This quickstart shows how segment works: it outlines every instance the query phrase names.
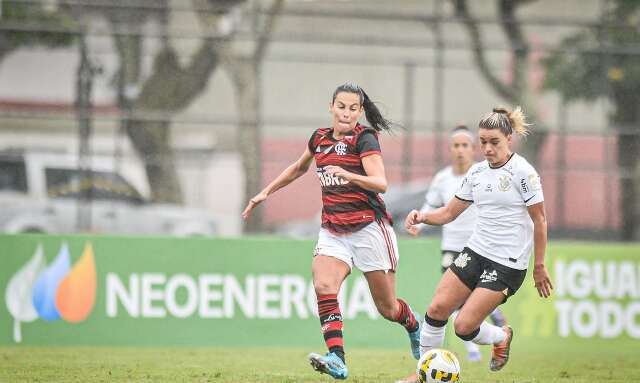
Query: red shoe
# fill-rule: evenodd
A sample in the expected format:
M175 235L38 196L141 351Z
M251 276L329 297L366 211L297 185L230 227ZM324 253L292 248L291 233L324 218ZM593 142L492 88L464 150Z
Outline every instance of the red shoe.
M513 329L509 326L503 326L502 329L506 332L506 337L504 341L497 345L493 345L492 357L490 363L490 371L498 371L502 369L507 363L509 359L510 347L511 342L513 338Z
M415 373L411 375L400 380L396 380L395 383L417 383L418 381L418 377Z

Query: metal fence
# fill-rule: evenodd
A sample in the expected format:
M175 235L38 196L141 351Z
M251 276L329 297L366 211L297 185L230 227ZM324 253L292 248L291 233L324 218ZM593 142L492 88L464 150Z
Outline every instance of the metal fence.
M334 87L347 79L360 83L401 128L382 138L385 167L396 199L418 202L434 173L449 162L447 132L460 121L471 126L494 105L521 103L534 117L534 132L543 133L518 148L534 151L545 192L551 236L619 239L637 206L623 205L622 191L638 178L637 166L620 170L619 138L638 136L638 124L622 127L610 117L616 109L615 90L593 101L565 102L556 91L543 89L544 58L559 51L574 56L586 48L562 46L562 39L582 31L602 31L595 47L603 83L617 75L610 70L622 55L640 59L640 41L615 45L606 30L630 27L607 16L617 2L595 0L558 3L544 0L513 8L511 15L495 1L305 2L252 1L110 2L3 0L0 38L15 37L16 45L0 58L0 133L2 144L2 191L6 231L78 231L188 235L239 235L244 227L239 215L247 199L301 154L313 129L331 124L326 110ZM274 195L260 211L258 230L296 235L316 228L321 196L314 176L308 175ZM40 18L34 13L23 20L11 18L10 8L65 15L64 22ZM42 47L51 35L70 35L72 39L58 48ZM185 94L176 83L191 84L193 94ZM19 194L28 192L31 203L19 200ZM195 82L190 73L202 74Z

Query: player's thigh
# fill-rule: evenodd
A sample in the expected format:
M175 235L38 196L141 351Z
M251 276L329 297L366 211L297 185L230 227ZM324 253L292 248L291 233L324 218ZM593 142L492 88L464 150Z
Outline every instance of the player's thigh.
M318 255L313 258L312 265L313 284L317 293L322 294L337 294L342 283L352 270L344 261L334 257L322 255Z
M439 320L446 320L454 310L461 306L467 299L471 293L471 289L455 274L450 269L446 270L438 284L427 313L431 318Z
M470 333L477 329L481 324L505 299L505 295L500 291L496 291L481 287L477 287L470 295L460 310L455 320L454 326L457 333L462 334Z
M312 263L312 271L314 287L317 293L322 294L337 294L341 285L344 280L351 272L353 255L349 245L345 242L344 238L335 235L324 229L321 229L316 246Z
M364 275L367 280L372 297L379 312L384 316L389 316L395 313L397 302L395 288L395 273L379 270L364 273Z

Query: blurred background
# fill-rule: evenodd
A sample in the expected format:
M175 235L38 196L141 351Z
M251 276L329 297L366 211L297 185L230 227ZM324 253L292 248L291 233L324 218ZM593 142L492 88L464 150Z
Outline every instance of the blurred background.
M348 81L357 82L392 120L403 126L382 137L383 156L391 187L384 199L397 220L421 205L432 175L450 161L447 143L450 130L460 122L475 128L481 116L497 105L522 106L533 125L533 134L516 149L534 164L542 176L551 238L640 239L640 2L620 0L423 1L179 0L0 0L0 230L7 233L112 233L231 237L251 232L313 238L319 229L320 189L313 171L273 196L245 224L239 216L247 200L302 154L311 132L332 122L328 109L334 87Z

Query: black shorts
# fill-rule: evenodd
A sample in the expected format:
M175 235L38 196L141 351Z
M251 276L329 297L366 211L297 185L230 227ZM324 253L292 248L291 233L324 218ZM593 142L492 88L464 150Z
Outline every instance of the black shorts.
M522 284L525 278L527 270L520 270L511 268L486 258L465 247L461 253L457 255L454 261L449 268L464 284L472 290L476 288L486 288L493 291L498 291L503 293L505 297L503 303L506 302L507 298L515 294Z
M443 274L449 267L453 262L455 258L458 255L459 251L445 250L440 251L442 255L441 270Z

